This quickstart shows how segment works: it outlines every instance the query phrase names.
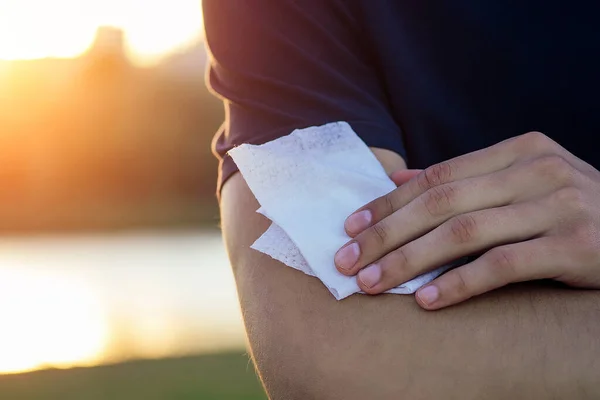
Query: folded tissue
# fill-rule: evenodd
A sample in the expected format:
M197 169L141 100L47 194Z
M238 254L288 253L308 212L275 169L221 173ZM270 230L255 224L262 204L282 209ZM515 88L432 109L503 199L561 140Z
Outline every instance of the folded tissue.
M336 270L334 263L334 254L351 239L344 231L344 221L354 211L369 202L388 193L396 188L375 156L346 122L337 122L296 130L288 135L261 145L242 144L229 152L252 192L260 204L259 212L273 222L266 232L255 241L251 248L266 254L288 266L320 279L335 297L340 300L352 294L361 292L356 282L356 277L347 277ZM444 272L450 266L444 266L392 289L387 293L404 294L412 293Z

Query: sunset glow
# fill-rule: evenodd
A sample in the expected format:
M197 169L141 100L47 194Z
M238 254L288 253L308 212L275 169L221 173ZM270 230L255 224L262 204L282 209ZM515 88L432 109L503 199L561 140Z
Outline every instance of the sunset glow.
M223 119L219 100L210 96L202 82L206 54L201 43L203 34L201 0L0 0L0 376L44 369L90 367L140 359L176 357L233 350L243 352L246 340L233 278L221 236L213 229L216 209L212 184L207 182L204 167L216 162L204 156L211 136ZM0 399L20 397L4 394L0 388Z
M0 241L0 374L21 372L47 368L64 368L99 365L140 358L156 358L205 353L244 347L244 334L233 277L227 265L227 256L220 237L214 234L180 232L146 234L53 236L22 238L3 237ZM216 285L202 287L202 282L209 281Z
M85 51L92 42L97 28L104 25L120 27L125 31L128 47L134 60L141 63L150 63L169 53L195 40L202 34L202 24L201 5L199 0L159 0L155 1L133 0L2 0L0 4L0 59L31 59L49 57L74 57Z
M74 363L80 364L93 363L103 350L107 339L106 322L99 304L80 283L63 279L57 275L29 274L17 271L0 270L0 320L2 324L0 331L0 373L17 372L35 369L43 366L66 367Z

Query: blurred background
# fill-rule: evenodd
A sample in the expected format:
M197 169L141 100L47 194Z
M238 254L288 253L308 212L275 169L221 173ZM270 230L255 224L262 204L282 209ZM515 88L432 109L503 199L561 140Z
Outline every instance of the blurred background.
M222 104L203 86L206 61L200 0L0 0L0 399L265 399L245 348L243 329L233 280L218 229L218 209L215 196L216 162L210 151L210 141L223 120Z

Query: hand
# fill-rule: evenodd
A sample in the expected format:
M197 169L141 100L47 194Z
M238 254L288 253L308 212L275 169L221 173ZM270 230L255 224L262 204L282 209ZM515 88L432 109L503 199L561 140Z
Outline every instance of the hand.
M404 171L392 175L399 188L359 209L346 220L345 229L353 239L338 251L334 260L338 270L347 275L356 275L360 289L369 294L381 293L426 272L468 255L480 255L476 260L445 273L416 292L417 301L424 309L439 309L513 282L540 279L554 279L575 287L600 288L600 172L541 133L532 132L432 166L410 179L416 172Z

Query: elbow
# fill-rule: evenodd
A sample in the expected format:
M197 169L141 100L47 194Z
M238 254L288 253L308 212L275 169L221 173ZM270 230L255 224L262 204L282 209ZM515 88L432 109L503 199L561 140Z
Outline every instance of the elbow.
M251 316L245 313L246 324L255 365L265 388L271 400L330 400L342 398L349 400L363 398L365 386L355 392L347 389L364 385L365 381L359 378L362 374L356 374L358 366L353 358L356 354L341 341L336 340L322 320L300 317L293 312L286 312L290 307L269 306L269 318L263 318L259 324L250 322Z
M276 342L272 342L264 346L254 345L253 357L258 371L266 391L271 400L332 400L342 398L350 400L365 397L355 397L351 394L347 393L345 389L353 385L349 381L349 375L345 375L337 369L327 367L333 360L325 360L323 355L317 355L315 349L319 347L305 341L295 344L288 340L281 340Z
M313 384L315 377L311 362L305 351L295 351L289 348L287 341L279 341L266 343L262 346L257 344L253 344L253 356L255 364L262 382L271 400L302 400L323 399L324 397L315 392L315 388Z
M334 375L337 371L331 367L337 358L335 346L331 346L331 333L311 302L303 302L297 298L293 300L284 295L286 285L281 279L278 285L259 285L255 279L262 280L263 276L255 269L243 268L247 275L238 270L238 286L243 313L244 321L254 363L263 384L271 400L326 400L336 398L330 391L337 379ZM281 273L291 274L302 282L313 280L293 271L281 268ZM312 292L305 295L312 297Z
M317 386L325 377L319 367L323 363L318 354L318 350L311 338L303 332L303 328L298 326L303 321L294 321L287 316L278 314L275 306L269 306L270 310L268 317L262 316L259 321L247 308L244 312L244 317L254 363L265 389L271 400L324 400L328 398Z

